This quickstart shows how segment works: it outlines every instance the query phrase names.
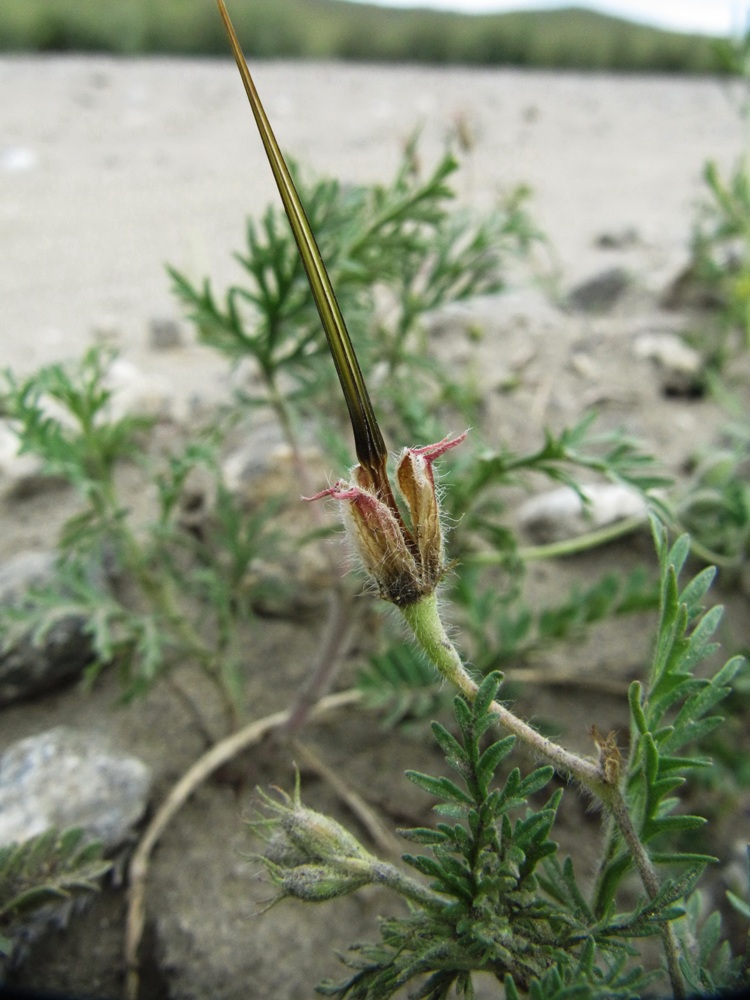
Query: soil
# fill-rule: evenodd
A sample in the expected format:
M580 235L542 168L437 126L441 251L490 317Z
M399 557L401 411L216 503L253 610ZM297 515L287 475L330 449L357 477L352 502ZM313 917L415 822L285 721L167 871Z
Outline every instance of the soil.
M506 294L453 311L434 324L433 350L473 369L487 395L487 434L519 451L539 445L542 426L563 427L596 405L603 428L622 426L638 437L682 483L697 453L716 446L728 416L713 396L665 394L663 373L633 350L638 335L653 332L700 333L700 315L662 307L665 292L686 263L705 161L729 167L742 150L742 128L726 85L712 79L319 64L268 63L256 67L256 80L284 149L313 171L353 182L384 181L392 175L408 136L419 127L424 162L434 161L458 121L468 124L475 141L460 181L459 199L481 211L516 183L532 188L531 210L550 247ZM53 360L78 357L92 341L106 339L147 374L160 376L184 430L196 405L211 407L227 397L231 378L224 360L196 343L169 291L165 262L222 286L238 276L230 252L242 246L244 216L260 213L274 191L234 66L229 61L6 57L0 60L0 220L4 253L0 281L3 365L23 374ZM253 848L245 824L256 785L292 786L292 749L269 743L243 755L200 788L169 825L151 861L142 960L142 1000L235 1000L252 996L294 1000L310 997L318 980L340 974L334 950L377 935L376 916L393 904L369 890L318 909L286 902L264 912L271 890L245 856ZM558 645L538 656L536 681L512 686L517 711L590 753L589 726L627 733L627 706L622 692L603 692L597 680L628 681L644 671L654 618L612 620L575 645ZM137 754L154 769L153 809L205 747L183 702L164 686L134 704L119 705L116 677L106 674L89 695L74 687L1 711L0 746L60 723L107 733L114 745ZM442 763L423 725L385 733L378 717L350 709L309 725L303 740L393 827L428 821L428 806L401 775L406 767L441 773ZM125 887L116 879L73 919L38 936L12 982L114 1000L122 991ZM249 714L256 719L287 706L309 670L323 622L268 621L248 639ZM528 599L542 604L611 570L653 563L651 543L645 532L585 556L533 565L528 581ZM0 557L28 547L51 548L74 501L64 489L0 506ZM591 874L600 818L573 794L566 795L558 838L584 874ZM626 290L602 312L566 309L568 290L615 267L630 275ZM717 595L728 607L721 637L729 653L750 643L747 596L734 581L720 582ZM307 804L338 817L367 838L328 783L303 768ZM747 834L731 815L718 819L711 848L723 859L717 883ZM147 332L155 319L180 323L181 345L156 351ZM358 664L354 649L335 685L348 687ZM560 668L575 676L562 686L544 682ZM519 377L515 392L499 392L511 373ZM453 335L479 324L482 339ZM135 504L142 484L134 477L129 494ZM188 673L186 683L211 703Z

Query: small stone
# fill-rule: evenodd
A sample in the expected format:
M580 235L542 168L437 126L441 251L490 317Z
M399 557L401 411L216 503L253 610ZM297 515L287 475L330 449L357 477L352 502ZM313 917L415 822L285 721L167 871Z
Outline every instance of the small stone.
M5 648L0 642L0 706L32 698L79 678L85 668L95 658L92 642L86 628L87 621L83 616L71 614L60 618L48 629L40 643L28 632ZM27 551L20 553L0 566L0 604L17 606L23 603L32 588L42 587L54 579L56 555L50 552Z
M136 757L114 752L99 734L61 726L13 743L0 757L0 845L23 841L51 827L62 829L81 826L92 838L101 840L107 849L115 847L126 839L145 811L152 780L150 769Z
M16 604L21 602L31 588L40 586L50 581L54 573L56 557L53 552L33 550L23 551L0 565L0 604Z
M599 377L600 371L599 367L591 355L582 351L576 351L571 354L570 361L570 368L577 374L583 378L593 381Z
M124 337L121 322L115 315L104 313L97 317L92 326L92 330L94 341L103 348L118 349L123 343Z
M9 420L0 420L0 499L19 499L31 496L49 487L51 483L59 481L44 473L42 459L32 454L22 454L20 437Z
M310 543L294 554L278 558L273 561L253 560L240 586L241 590L247 589L252 592L252 609L259 617L292 621L299 623L314 623L319 622L335 582L331 570L331 564L322 543Z
M576 491L569 487L562 487L531 498L522 505L518 513L519 524L537 543L543 544L570 539L629 517L647 517L647 505L643 495L635 489L622 484L592 484L581 488L581 492L586 499L585 503Z
M143 372L131 362L119 357L114 359L108 369L105 380L106 388L112 392L107 411L107 418L113 421L126 416L143 416L156 419L168 419L173 416L174 396L166 379Z
M700 269L693 263L688 263L668 284L661 298L662 307L669 310L684 310L689 309L701 311L722 309L726 304L717 283L710 281L700 273Z
M149 321L148 332L148 340L150 348L156 351L171 350L182 347L182 334L178 322L170 318L154 318Z
M695 396L700 394L703 388L704 362L700 353L689 345L679 335L669 332L655 332L639 334L634 343L634 353L637 358L650 360L655 363L659 371L662 388L666 395L681 396Z
M229 490L249 506L255 508L270 500L283 496L296 499L302 494L303 488L291 449L288 445L279 439L279 431L272 425L258 428L253 436L237 446L223 459L221 467L222 478ZM307 448L302 456L309 470L317 468L321 457L317 450Z
M601 233L595 240L595 244L599 249L618 250L630 249L640 244L641 240L637 230L632 225L619 230Z
M571 308L586 313L605 313L614 308L632 286L632 278L626 270L618 267L609 269L600 273L578 285L570 293L568 297L568 303Z

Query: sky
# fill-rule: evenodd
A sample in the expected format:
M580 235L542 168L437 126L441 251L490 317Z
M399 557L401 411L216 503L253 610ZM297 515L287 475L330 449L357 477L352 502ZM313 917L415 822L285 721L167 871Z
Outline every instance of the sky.
M606 13L679 31L704 33L720 36L737 35L746 29L750 15L750 0L360 0L360 2L375 2L394 7L420 7L478 13L488 13L524 9L545 9L574 6L588 7Z

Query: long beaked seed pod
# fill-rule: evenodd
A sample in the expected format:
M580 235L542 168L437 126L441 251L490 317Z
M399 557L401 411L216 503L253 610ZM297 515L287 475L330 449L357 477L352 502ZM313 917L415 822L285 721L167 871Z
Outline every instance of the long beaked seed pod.
M257 91L223 0L216 0L238 69L302 260L327 339L352 423L357 458L372 480L372 486L398 517L398 511L386 473L387 451L357 358L328 274L305 211Z
M410 514L409 525L404 520L386 471L387 451L357 358L328 274L302 204L262 104L223 0L216 0L246 92L301 257L335 365L351 421L359 464L351 471L350 480L342 480L308 500L328 496L344 504L344 519L355 550L382 597L402 609L412 607L425 597L432 595L445 572L443 535L432 463L464 439L465 434L427 446L404 449L397 464L396 482Z

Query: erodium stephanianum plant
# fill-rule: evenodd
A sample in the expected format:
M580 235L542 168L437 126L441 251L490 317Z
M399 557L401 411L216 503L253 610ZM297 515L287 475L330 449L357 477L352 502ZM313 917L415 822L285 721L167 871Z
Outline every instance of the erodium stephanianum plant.
M358 462L350 481L341 481L318 496L331 496L345 504L345 515L350 522L355 548L382 595L399 608L412 630L415 638L442 675L472 701L478 689L447 634L438 611L436 588L444 572L443 544L432 464L440 455L461 441L463 436L423 447L406 449L398 465L398 484L409 507L413 525L406 526L387 473L388 453L347 328L313 233L243 55L223 0L217 2L229 40L306 272L326 336L350 416ZM608 779L602 762L579 757L541 736L498 703L493 703L494 712L502 724L549 759L561 772L580 781L591 792L604 799L615 786Z
M434 462L466 437L446 438L435 444L404 449L397 464L396 483L408 511L408 525L396 499L387 472L388 454L347 329L308 219L265 113L222 0L217 0L239 71L302 259L349 411L358 462L348 477L309 499L329 497L341 503L350 538L380 596L397 607L409 625L416 640L443 677L453 684L471 705L483 704L488 726L493 719L547 761L563 776L576 782L602 806L608 817L611 843L617 845L619 873L635 868L646 892L647 908L658 908L670 892L684 895L686 891L661 880L645 845L651 833L628 807L625 793L628 783L615 739L592 730L596 758L580 756L547 739L496 700L494 693L480 688L468 672L441 622L435 590L446 572L442 529L433 469ZM670 916L658 921L656 933L660 933L674 997L685 997L684 964ZM649 731L640 687L634 685L631 692L639 738L652 747L649 781L657 781L659 761L657 743L668 730ZM336 894L320 867L329 863L306 843L298 861L318 892ZM345 852L348 866L346 883L372 881L371 859L358 851ZM279 814L285 823L310 818L297 797L286 801ZM657 789L659 794L674 787L674 779L665 779ZM277 881L284 876L274 861L269 867ZM661 766L672 767L672 757L664 758ZM667 566L667 576L679 571ZM739 669L730 663L724 670Z

